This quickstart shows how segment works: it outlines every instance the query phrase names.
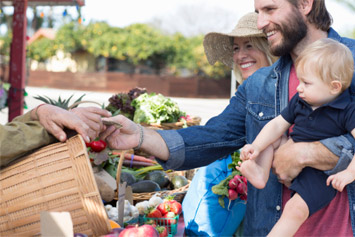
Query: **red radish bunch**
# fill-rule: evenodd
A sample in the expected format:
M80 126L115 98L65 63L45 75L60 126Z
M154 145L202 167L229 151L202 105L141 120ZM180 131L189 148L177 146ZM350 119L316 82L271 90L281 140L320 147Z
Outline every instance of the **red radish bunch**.
M231 200L236 200L239 196L241 200L246 200L247 198L247 182L246 178L240 175L236 175L229 181L228 186L228 198Z

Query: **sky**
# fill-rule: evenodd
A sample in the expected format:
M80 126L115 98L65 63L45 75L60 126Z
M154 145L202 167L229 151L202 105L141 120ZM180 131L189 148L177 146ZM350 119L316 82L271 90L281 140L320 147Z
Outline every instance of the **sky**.
M183 5L196 5L202 8L217 9L223 9L235 13L236 17L236 21L247 12L254 11L254 2L251 0L148 0L131 0L127 1L117 0L86 0L86 6L82 8L82 13L86 21L95 20L106 20L110 25L122 27L135 23L145 23L156 17L164 16L166 20L169 15L173 16L176 9ZM355 29L355 14L348 9L343 5L333 0L326 0L326 5L334 20L333 27L340 33L346 32ZM230 30L231 30L237 22L231 24ZM200 12L196 10L196 18ZM211 19L213 19L213 15L210 15ZM180 19L170 19L178 21ZM206 22L208 20L206 16Z
M126 1L120 0L85 0L85 5L81 10L83 18L83 24L87 24L91 21L105 21L112 26L124 27L134 23L149 23L156 19L161 19L160 24L162 28L169 29L177 28L190 34L197 30L202 31L203 34L211 31L228 32L232 30L239 18L248 12L254 11L254 0L148 0L130 0ZM326 0L327 9L333 17L333 28L341 34L346 34L352 32L355 28L355 14L345 6L339 3L335 0ZM72 17L77 16L76 7L54 7L54 12L57 17L62 18L62 12L66 9ZM47 14L49 8L43 8L44 14ZM32 13L28 11L29 19ZM64 22L64 19L57 24Z

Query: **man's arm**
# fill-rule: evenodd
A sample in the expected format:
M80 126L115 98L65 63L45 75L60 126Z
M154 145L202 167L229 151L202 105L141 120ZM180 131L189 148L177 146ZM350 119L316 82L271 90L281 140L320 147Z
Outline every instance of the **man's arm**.
M321 170L329 170L333 169L336 165L340 157L337 156L320 142L300 142L294 143L291 138L286 143L277 149L274 155L273 168L274 172L283 183L290 183L301 171L305 167L312 167Z

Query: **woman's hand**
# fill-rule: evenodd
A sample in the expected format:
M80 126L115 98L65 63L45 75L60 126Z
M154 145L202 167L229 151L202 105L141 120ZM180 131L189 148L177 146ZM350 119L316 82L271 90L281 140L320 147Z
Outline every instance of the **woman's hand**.
M106 118L103 120L116 122L122 125L122 128L118 129L114 125L110 126L107 126L106 130L100 134L100 139L106 140L109 146L114 149L131 149L138 146L140 138L140 130L139 125L130 120L122 115L118 115L110 118Z
M118 115L110 118L104 118L103 120L116 122L122 125L122 128L117 128L113 125L107 127L105 131L100 134L100 139L105 140L108 144L110 148L117 149L131 149L140 146L140 149L152 155L161 160L168 160L170 154L166 144L162 137L155 130L143 127L135 123L122 115Z

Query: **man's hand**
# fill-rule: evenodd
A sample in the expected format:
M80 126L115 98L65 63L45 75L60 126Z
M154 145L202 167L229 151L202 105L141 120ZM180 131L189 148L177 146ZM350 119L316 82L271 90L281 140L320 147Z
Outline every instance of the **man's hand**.
M321 170L329 170L335 167L339 157L336 156L324 146L319 142L300 142L294 143L291 138L288 141L277 149L274 155L273 165L273 170L279 179L280 182L288 185L301 171L305 167L312 167Z

